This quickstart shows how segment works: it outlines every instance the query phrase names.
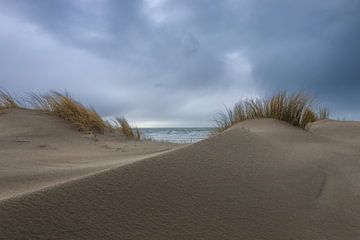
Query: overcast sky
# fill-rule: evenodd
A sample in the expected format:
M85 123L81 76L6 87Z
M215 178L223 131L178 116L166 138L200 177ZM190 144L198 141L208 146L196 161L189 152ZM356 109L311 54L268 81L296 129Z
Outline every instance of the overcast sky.
M354 0L207 0L22 0L0 0L0 87L19 95L31 92L44 92L50 90L69 90L75 98L94 107L105 117L124 115L132 122L140 126L209 126L215 114L242 98L268 95L279 89L291 91L305 90L316 96L318 101L328 106L334 118L360 119L360 0Z

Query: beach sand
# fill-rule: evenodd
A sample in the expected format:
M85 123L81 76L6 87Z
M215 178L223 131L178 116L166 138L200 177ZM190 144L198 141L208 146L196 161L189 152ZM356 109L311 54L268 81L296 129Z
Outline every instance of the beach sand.
M357 239L360 235L360 123L324 120L312 124L307 131L273 119L250 120L236 125L222 133L200 142L174 150L176 146L163 144L131 142L111 136L98 137L96 142L93 137L78 133L72 127L60 120L31 111L17 110L1 114L0 119L0 193L0 239L193 239ZM120 154L118 148L127 149ZM147 153L160 155L147 157Z

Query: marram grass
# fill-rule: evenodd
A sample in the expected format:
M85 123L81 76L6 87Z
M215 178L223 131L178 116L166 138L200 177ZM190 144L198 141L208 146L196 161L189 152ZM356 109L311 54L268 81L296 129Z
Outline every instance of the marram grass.
M277 120L285 121L295 126L305 129L307 124L319 120L329 118L329 112L326 108L322 108L316 111L313 106L313 99L304 93L295 93L290 95L285 92L278 92L269 97L261 99L249 99L241 101L235 104L233 108L227 108L225 113L220 113L215 120L215 132L222 132L235 124L249 119L268 118L279 119Z
M5 90L1 90L0 88L0 110L12 108L20 108L20 104L19 103L10 93Z
M23 107L26 106L16 99L8 92L4 90L0 90L0 110L15 108L30 109L43 111L70 122L80 131L90 131L90 132L103 134L107 130L120 130L126 137L141 140L141 135L138 129L134 129L130 126L125 118L117 118L113 121L119 123L114 126L103 120L96 110L90 107L88 107L77 101L67 93L62 93L54 91L44 94L39 94L31 93L27 101L31 107L29 108Z
M125 118L122 118L118 117L114 119L115 124L115 128L122 132L123 134L129 138L134 138L137 140L141 140L141 134L138 128L133 129Z
M35 94L31 94L30 102L33 108L44 111L48 112L58 117L66 120L72 123L76 126L78 130L83 131L90 131L98 133L104 133L106 125L104 121L96 111L92 108L87 107L75 100L68 94L63 94L55 91L48 94L41 95Z

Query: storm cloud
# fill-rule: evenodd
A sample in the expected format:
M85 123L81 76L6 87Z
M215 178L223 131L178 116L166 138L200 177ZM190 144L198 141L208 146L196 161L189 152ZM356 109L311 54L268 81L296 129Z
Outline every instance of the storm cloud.
M50 90L68 90L78 99L93 106L105 117L124 115L140 126L206 126L211 124L211 118L226 105L230 105L242 98L267 95L278 89L309 92L325 105L329 106L334 118L360 119L360 2L356 0L299 1L281 0L274 1L256 0L226 0L222 1L188 0L177 1L173 0L56 0L10 1L2 0L0 6L0 86L18 95L33 91L38 92Z

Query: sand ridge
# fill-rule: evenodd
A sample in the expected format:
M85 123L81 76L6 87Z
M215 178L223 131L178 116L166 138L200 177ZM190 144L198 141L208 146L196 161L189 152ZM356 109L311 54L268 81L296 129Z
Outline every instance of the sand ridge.
M41 191L37 191L0 202L0 239L356 239L360 234L360 139L352 135L348 138L327 130L342 127L359 131L360 124L330 121L314 123L307 132L288 124L270 119L262 119L243 122L216 136L186 147L129 164L114 167L99 173L55 186Z

